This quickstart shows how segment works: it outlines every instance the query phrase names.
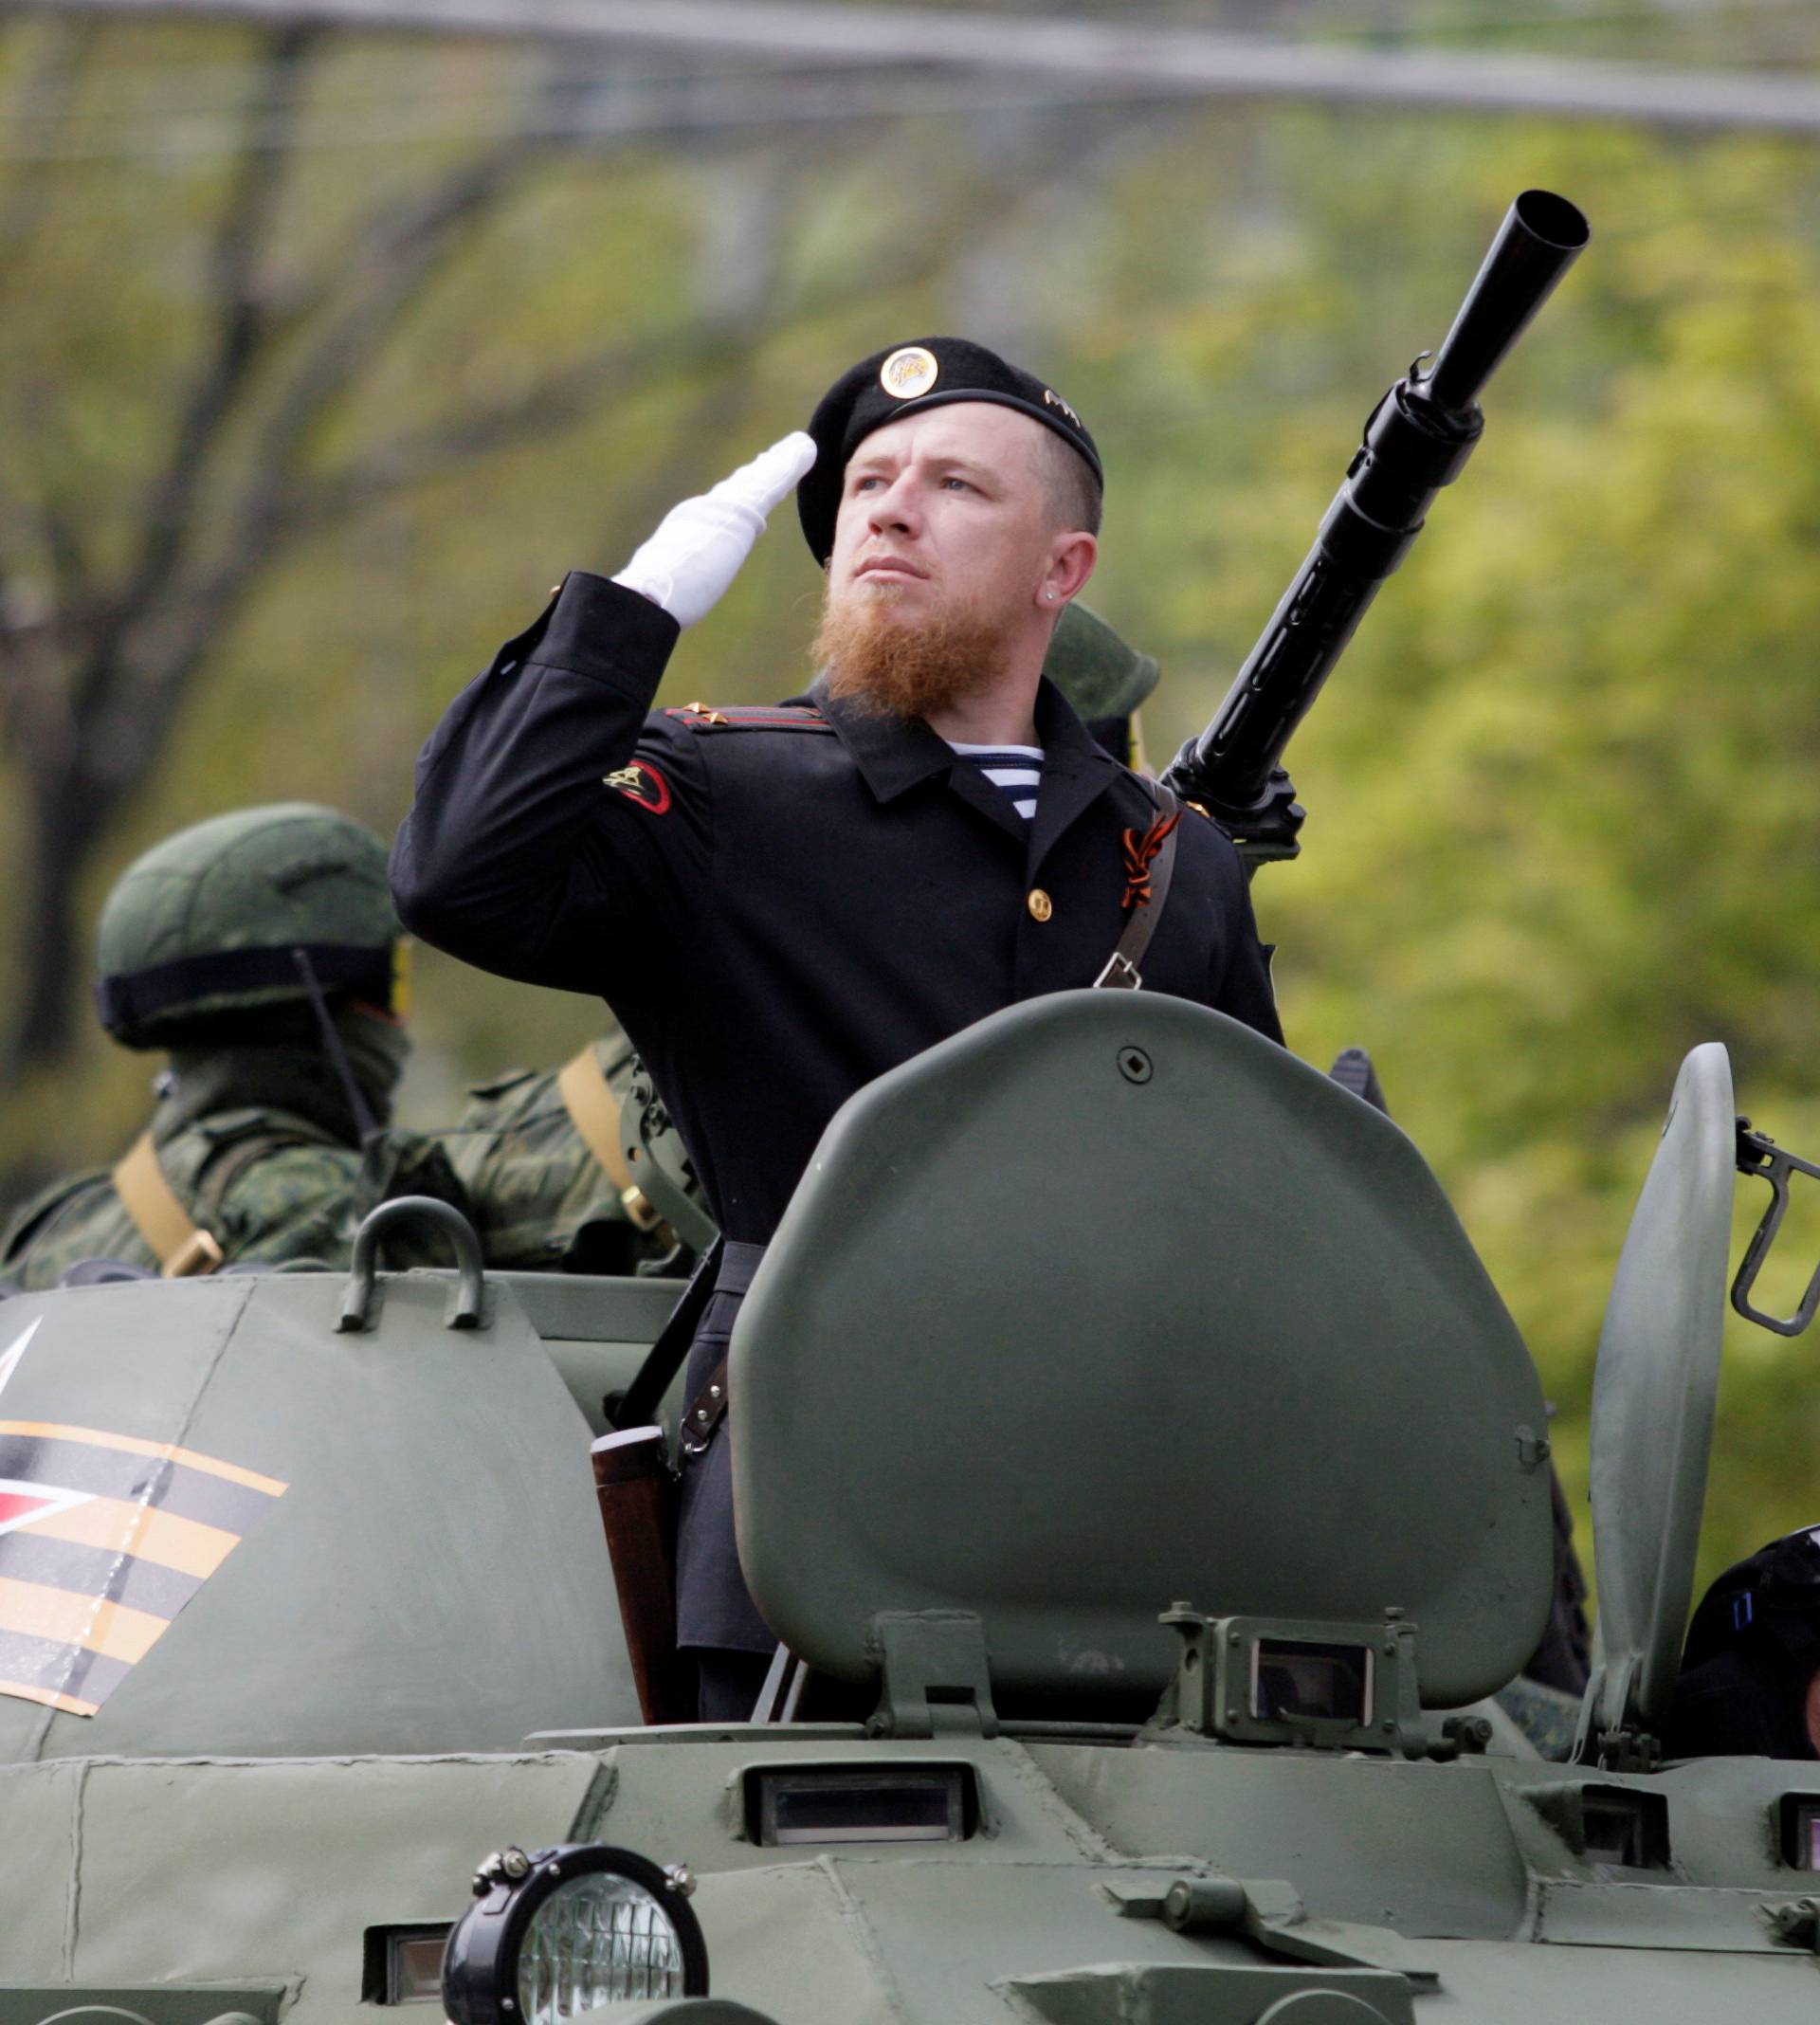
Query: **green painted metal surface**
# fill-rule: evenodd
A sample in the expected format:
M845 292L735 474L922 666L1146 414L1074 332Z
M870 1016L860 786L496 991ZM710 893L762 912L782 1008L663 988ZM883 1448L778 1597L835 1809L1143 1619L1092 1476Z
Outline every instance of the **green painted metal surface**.
M31 1828L29 1852L10 1831L0 1850L10 2017L48 2017L51 1993L166 1990L155 2025L208 2025L211 1991L267 1990L296 2025L383 2025L386 2010L360 2001L362 1944L367 1926L454 1919L478 1853L501 1844L601 1839L693 1865L717 1994L780 2024L1001 2025L1014 2017L1260 2019L1283 1993L1313 1988L1368 1993L1379 2016L1507 2022L1647 2016L1672 2025L1745 2014L1778 2024L1812 2015L1814 1952L1778 1943L1758 1906L1793 1901L1805 1884L1772 1857L1764 1826L1785 1791L1820 1797L1820 1768L1741 1760L1646 1776L1586 1775L1609 1790L1665 1796L1674 1864L1647 1882L1573 1852L1526 1795L1570 1776L1565 1768L1488 1759L1434 1766L1219 1746L1174 1752L1010 1740L948 1740L942 1754L973 1768L981 1800L979 1832L962 1843L757 1847L737 1797L755 1770L807 1765L864 1774L905 1749L871 1739L796 1738L786 1727L718 1741L677 1729L659 1741L514 1756L339 1760L40 1763L0 1772L0 1813ZM1177 1878L1275 1878L1254 1891L1291 1909L1257 1943L1238 1933L1177 1933L1143 1911ZM1300 1943L1353 1957L1321 1964L1290 1954ZM1421 1964L1413 1979L1381 1965L1389 1955Z
M104 1755L294 1755L513 1748L560 1704L570 1722L625 1720L636 1711L593 1501L586 1422L509 1288L494 1284L484 1328L446 1329L446 1276L422 1273L385 1280L375 1329L337 1334L341 1277L308 1273L100 1286L17 1298L0 1306L0 1348L28 1337L0 1397L0 1442L28 1443L50 1481L108 1489L118 1525L100 1530L91 1503L57 1530L87 1530L84 1542L40 1542L29 1527L0 1536L0 1660L30 1617L9 1579L34 1580L61 1623L84 1586L93 1618L121 1593L114 1652L135 1655L95 1716L66 1713L0 1691L0 1759ZM54 1543L88 1566L64 1575L46 1554ZM250 1490L221 1469L282 1486L276 1496ZM46 1450L8 1429L61 1430Z
M1633 1725L1659 1734L1668 1712L1692 1594L1719 1382L1736 1171L1734 1094L1727 1053L1711 1042L1692 1050L1681 1067L1663 1135L1623 1248L1602 1331L1592 1394L1591 1494L1598 1575L1603 1672L1597 1724L1607 1732Z
M893 1740L854 1722L635 1728L585 1458L602 1391L624 1381L674 1290L619 1282L489 1280L481 1328L446 1329L447 1274L382 1276L369 1331L338 1334L339 1276L271 1276L71 1290L0 1303L0 1470L126 1459L156 1511L229 1485L241 1536L88 1717L0 1695L0 2025L381 2025L436 2019L436 2004L376 2001L372 1936L453 1923L487 1850L603 1840L692 1868L714 1995L588 2012L588 2025L1505 2025L1645 2016L1654 2025L1796 2025L1820 2000L1814 1879L1790 1825L1820 1802L1820 1765L1736 1758L1626 1772L1541 1760L1495 1723L1489 1751L1446 1760L1089 1726L1105 1705L1082 1653L1145 1652L1156 1612L1175 1598L1317 1626L1405 1605L1446 1688L1502 1684L1534 1630L1533 1563L1547 1561L1515 1423L1540 1433L1539 1400L1515 1333L1414 1149L1368 1107L1206 1014L1109 995L1017 1012L861 1098L835 1124L755 1299L736 1374L744 1542L756 1577L837 1651L904 1600L986 1624L1000 1734L952 1708L939 1737ZM1659 1439L1660 1390L1703 1383L1713 1300L1723 1055L1691 1061L1618 1278L1600 1383L1601 1498L1641 1654L1661 1651L1676 1570L1662 1539L1696 1518L1704 1448ZM920 1767L971 1797L952 1838L765 1841L764 1782L808 1775L849 1795ZM55 1567L0 1552L0 1610L20 1614ZM1010 1709L1012 1675L1057 1684L1046 1724ZM1274 1158L1236 1179L1218 1151L1241 1131ZM96 1523L75 1505L57 1507L64 1535ZM133 1629L96 1614L82 1636Z
M509 1286L566 1383L592 1435L608 1433L613 1427L605 1411L607 1396L628 1386L676 1300L681 1285L674 1279L614 1279L537 1272L490 1274L490 1285ZM664 1409L671 1427L682 1407L680 1377Z
M1155 1621L1175 1597L1226 1613L1357 1621L1397 1606L1419 1624L1423 1700L1450 1707L1502 1687L1534 1647L1548 1604L1549 1487L1531 1443L1545 1425L1539 1384L1520 1339L1425 1162L1390 1120L1236 1022L1186 1002L1136 992L1046 996L982 1022L860 1091L830 1126L742 1308L731 1367L741 1559L761 1610L796 1651L846 1679L869 1671L876 1614L960 1607L982 1617L995 1680L1044 1691L1158 1693L1174 1665L1174 1642Z

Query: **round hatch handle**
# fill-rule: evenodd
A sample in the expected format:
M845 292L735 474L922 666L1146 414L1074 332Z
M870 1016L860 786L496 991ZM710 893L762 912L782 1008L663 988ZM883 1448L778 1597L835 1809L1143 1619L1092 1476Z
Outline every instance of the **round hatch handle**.
M381 1239L406 1226L437 1229L450 1241L459 1276L444 1322L450 1330L481 1327L485 1286L482 1256L478 1237L466 1217L451 1205L428 1195L409 1195L380 1204L364 1218L355 1235L349 1275L336 1326L338 1332L359 1332L369 1327L375 1288L378 1252Z

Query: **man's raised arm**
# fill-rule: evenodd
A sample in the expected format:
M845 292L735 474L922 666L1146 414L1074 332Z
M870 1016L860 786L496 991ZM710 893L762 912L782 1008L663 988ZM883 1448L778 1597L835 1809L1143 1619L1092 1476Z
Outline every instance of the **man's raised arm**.
M665 776L682 820L657 828L631 816L625 798L602 788L635 758L653 698L680 629L705 615L732 582L773 511L814 461L814 445L801 432L786 437L710 490L675 507L615 579L571 572L535 625L501 648L489 668L457 698L418 759L415 801L394 842L390 874L399 917L413 933L461 958L509 976L573 989L598 988L602 945L596 938L661 912L679 871L674 859L705 854L707 812L692 792L694 761L686 747L665 747Z

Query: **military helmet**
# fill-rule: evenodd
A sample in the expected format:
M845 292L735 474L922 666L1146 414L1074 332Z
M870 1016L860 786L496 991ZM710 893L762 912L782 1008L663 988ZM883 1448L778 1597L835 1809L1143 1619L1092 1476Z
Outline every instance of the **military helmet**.
M1129 646L1101 617L1085 607L1071 600L1058 620L1044 665L1044 673L1060 687L1078 715L1085 721L1130 717L1153 691L1160 676L1157 660Z
M158 1047L196 1019L308 998L312 978L322 993L348 992L390 1012L397 1009L399 928L387 890L387 848L373 830L334 810L305 802L246 809L201 822L162 841L130 866L106 898L98 932L97 994L101 1023L113 1037L131 1048Z

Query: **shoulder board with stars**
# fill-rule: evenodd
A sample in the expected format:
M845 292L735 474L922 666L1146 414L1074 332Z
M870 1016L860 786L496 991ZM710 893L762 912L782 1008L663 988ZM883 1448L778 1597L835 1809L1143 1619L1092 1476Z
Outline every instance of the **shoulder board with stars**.
M667 708L664 714L697 731L761 729L832 733L834 727L818 709L805 705L750 706L711 706L699 702L683 706Z

